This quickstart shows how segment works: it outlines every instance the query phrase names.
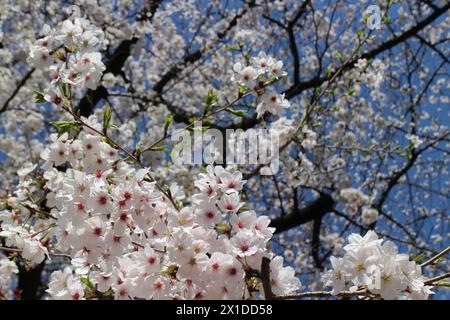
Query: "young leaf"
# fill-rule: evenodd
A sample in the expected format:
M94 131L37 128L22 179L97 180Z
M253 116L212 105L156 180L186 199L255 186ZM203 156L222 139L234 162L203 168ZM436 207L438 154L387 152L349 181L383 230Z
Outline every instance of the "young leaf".
M413 259L416 263L420 263L422 261L426 258L426 255L424 254L420 254L420 255L413 258Z
M95 289L95 286L93 284L88 278L82 277L81 280L83 284L84 284L91 289Z
M70 132L71 129L78 131L80 130L80 127L77 122L73 121L52 121L54 122L49 122L53 125L58 128L58 136L60 136L65 133L68 132Z
M155 147L150 150L154 151L166 151L167 149L168 148L164 145L156 147Z
M167 132L170 125L173 121L174 117L171 113L167 115L164 121L164 136L167 136Z
M238 51L240 50L232 45L228 44L226 47L227 50L230 51Z
M105 108L103 116L103 132L106 133L107 129L109 126L111 118L112 108L110 105L107 105Z
M205 115L209 113L209 112L216 103L217 103L218 99L218 95L211 90L209 90L208 94L204 101L205 110L204 113Z
M43 93L38 91L34 91L34 93L35 103L40 104L49 102L44 99L44 95Z
M245 115L249 112L246 110L241 110L225 109L229 112L237 116L242 117L247 116Z

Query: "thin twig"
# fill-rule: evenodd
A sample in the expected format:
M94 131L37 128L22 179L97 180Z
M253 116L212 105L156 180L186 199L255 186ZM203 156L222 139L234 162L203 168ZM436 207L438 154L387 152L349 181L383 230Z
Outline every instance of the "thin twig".
M441 275L427 280L427 281L424 282L425 285L438 285L440 284L435 284L435 282L445 279L450 277L450 272L448 272L446 273Z
M439 253L434 256L429 260L420 265L422 268L434 263L437 260L441 257L448 253L450 250L450 246L447 247L447 248L443 250Z

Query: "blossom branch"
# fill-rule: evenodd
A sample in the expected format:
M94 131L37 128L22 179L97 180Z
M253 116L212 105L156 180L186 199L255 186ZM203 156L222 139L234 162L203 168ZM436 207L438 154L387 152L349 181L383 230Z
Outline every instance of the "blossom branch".
M446 273L441 275L433 278L429 279L423 283L427 285L438 286L443 285L437 282L439 281L450 277L450 272L448 272Z
M0 250L5 252L16 253L22 253L23 251L23 250L15 248L11 248L2 246L0 246ZM62 257L66 258L71 259L70 255L59 253L49 252L49 255L57 257Z
M96 129L84 121L75 113L68 107L64 105L63 109L70 113L78 123L88 128L101 136L105 138L110 142L117 148L124 152L127 156L138 164L143 168L145 167L140 160L130 153L118 143L103 132ZM157 187L172 204L174 208L178 210L178 206L173 198L156 180L149 172L147 175L151 181L155 183ZM71 100L68 100L71 106L72 106Z
M423 263L420 265L422 268L434 263L436 261L443 256L447 254L450 250L450 246L449 246L437 254L427 261Z

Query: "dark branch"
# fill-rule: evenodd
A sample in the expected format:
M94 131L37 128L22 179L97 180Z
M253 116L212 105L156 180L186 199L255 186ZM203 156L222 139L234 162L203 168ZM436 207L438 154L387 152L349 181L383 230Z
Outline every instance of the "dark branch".
M276 218L271 221L270 226L276 228L275 233L279 233L293 228L305 223L321 218L327 213L333 211L334 201L330 195L323 193L318 198L303 208L298 208L296 205L291 213Z
M400 35L396 36L385 42L378 47L371 50L363 54L359 57L350 61L338 70L345 71L350 70L356 64L358 59L365 59L369 60L381 53L394 47L417 34L426 27L432 23L447 11L450 7L450 3L448 3L444 6L436 10L426 18ZM328 76L318 77L293 85L285 92L287 100L296 96L305 90L317 87L334 77L334 72Z

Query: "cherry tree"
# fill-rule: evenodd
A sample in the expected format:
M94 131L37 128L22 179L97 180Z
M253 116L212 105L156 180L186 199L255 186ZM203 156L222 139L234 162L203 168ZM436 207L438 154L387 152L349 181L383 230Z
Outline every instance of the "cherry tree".
M419 299L447 297L449 271L444 257L450 250L448 234L448 145L450 136L448 106L448 33L450 4L446 1L298 1L294 0L178 1L21 1L2 2L0 42L0 155L3 178L0 183L0 299L300 299L304 298ZM277 143L267 163L237 163L229 160L228 132L276 131ZM178 162L175 150L183 145L175 138L180 132L189 139L188 157L202 144L207 133L215 132L223 138L214 145L215 162ZM268 137L235 149L233 153L251 157L256 146L269 145Z

